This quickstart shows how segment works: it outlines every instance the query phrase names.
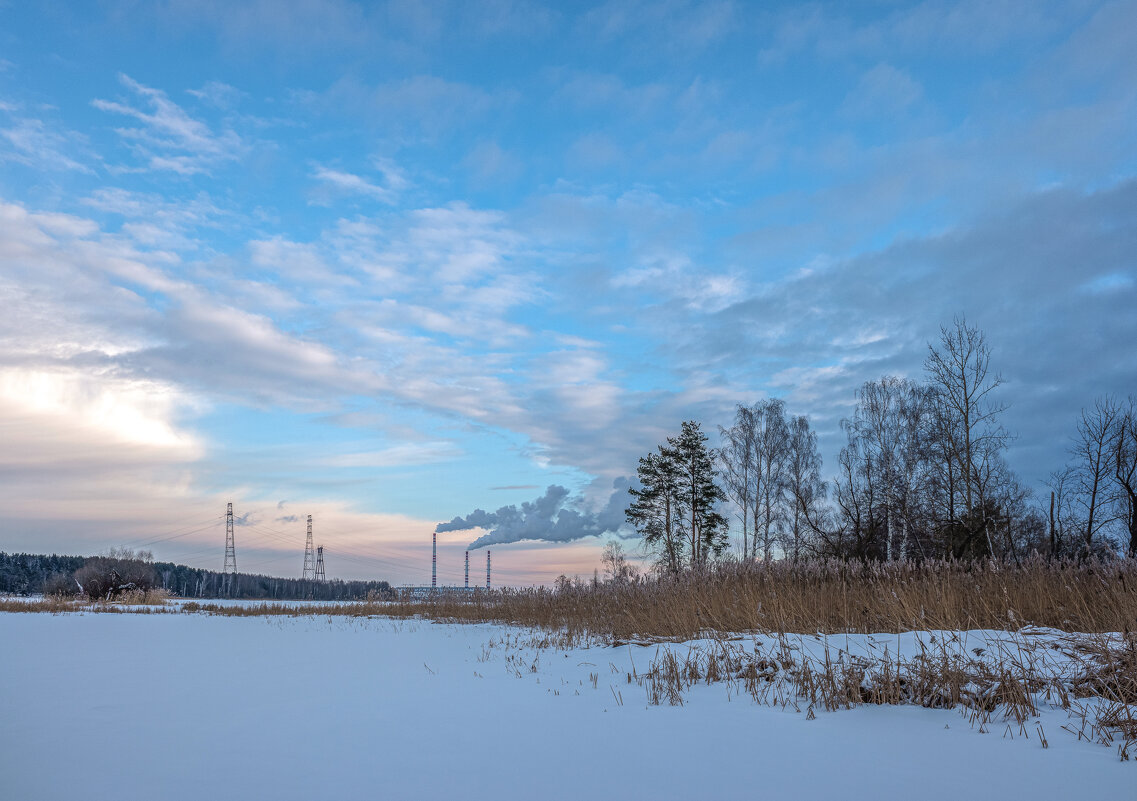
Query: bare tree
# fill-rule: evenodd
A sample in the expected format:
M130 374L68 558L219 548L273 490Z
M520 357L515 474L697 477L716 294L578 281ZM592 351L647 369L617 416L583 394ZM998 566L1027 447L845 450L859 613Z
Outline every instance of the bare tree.
M1112 522L1113 492L1116 472L1115 441L1118 435L1117 426L1121 411L1117 403L1109 398L1097 399L1093 408L1082 410L1071 452L1074 459L1074 474L1078 492L1077 501L1081 507L1084 521L1081 549L1082 556L1089 556L1093 551L1095 538Z
M606 545L602 554L602 564L604 568L605 581L619 583L626 583L634 578L637 570L628 562L621 544L617 541L611 540Z
M883 555L877 512L880 506L879 494L876 490L874 469L871 458L861 451L862 442L853 429L848 420L841 422L849 440L838 456L839 473L834 480L832 498L835 507L830 515L821 514L816 517L806 516L807 523L812 531L820 553L844 559L855 558L863 561L879 558Z
M858 450L872 465L876 472L875 479L881 490L885 517L885 559L897 558L905 559L909 556L911 532L923 502L923 492L926 486L927 435L929 430L929 390L908 379L886 376L877 381L866 382L857 393L858 405L851 426L852 430L861 441ZM897 529L901 533L897 543Z
M1070 551L1070 544L1075 538L1080 539L1080 534L1084 529L1083 524L1077 520L1074 502L1076 478L1074 470L1068 466L1061 470L1052 472L1045 483L1049 490L1048 526L1050 557L1059 557Z
M928 470L928 512L934 532L938 535L941 557L951 556L951 533L959 529L957 512L961 488L957 463L955 457L955 443L954 418L940 394L931 388L928 395L929 410L929 428L925 452Z
M1125 525L1128 536L1127 552L1129 557L1137 559L1137 404L1131 395L1124 410L1119 414L1113 446L1114 476L1118 486L1117 500L1118 514Z
M816 515L816 508L824 496L825 488L820 476L822 462L817 446L817 436L811 429L808 419L803 416L796 416L790 421L785 474L786 500L791 507L785 516L787 523L785 534L784 551L795 563L800 559L804 544L804 535L808 529L808 520Z
M924 364L934 392L940 420L939 436L946 438L946 452L960 487L959 494L963 502L963 519L956 522L967 544L982 536L989 548L994 540L992 532L991 480L999 476L1000 456L1010 436L997 420L1006 407L995 400L993 393L1003 384L1003 378L990 370L990 349L982 332L968 325L964 317L957 317L952 327L942 327L939 347L931 344Z

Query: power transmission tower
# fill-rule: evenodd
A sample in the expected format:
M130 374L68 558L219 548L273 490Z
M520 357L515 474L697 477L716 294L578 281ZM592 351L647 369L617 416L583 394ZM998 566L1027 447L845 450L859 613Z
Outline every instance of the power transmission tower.
M325 569L323 551L323 545L317 547L317 555L314 580L318 582L322 582L326 580L325 575Z
M469 590L469 552L468 549L465 553L465 588Z
M226 541L225 550L224 573L237 573L235 553L233 507L231 502L227 503L226 524Z
M487 549L486 556L487 554L486 571L486 589L489 590L491 589L491 552Z
M312 515L307 515L307 533L302 576L302 580L313 580L315 571L312 526Z

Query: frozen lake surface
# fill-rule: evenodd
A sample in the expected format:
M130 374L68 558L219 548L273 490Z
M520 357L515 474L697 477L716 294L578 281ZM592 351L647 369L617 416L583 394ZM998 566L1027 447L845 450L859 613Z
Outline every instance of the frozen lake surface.
M6 614L0 614L0 777L0 797L17 801L60 799L318 799L338 797L625 799L841 798L1002 799L1137 798L1137 764L1119 762L1116 750L1079 741L1060 727L1069 719L1060 709L1042 712L1049 750L1035 736L1006 738L1001 725L982 735L958 712L909 707L866 707L808 717L804 713L758 705L747 695L729 697L723 685L695 687L682 707L648 706L644 688L626 682L629 670L646 668L655 647L536 649L527 631L496 626L321 617L216 617L197 614Z

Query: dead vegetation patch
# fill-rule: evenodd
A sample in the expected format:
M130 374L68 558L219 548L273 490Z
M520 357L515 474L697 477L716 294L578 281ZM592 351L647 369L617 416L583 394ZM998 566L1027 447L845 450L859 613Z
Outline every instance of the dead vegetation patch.
M731 696L748 696L758 703L803 712L812 719L818 711L834 711L866 705L913 705L937 709L959 709L971 726L984 733L1003 726L1004 737L1036 737L1045 748L1049 744L1039 718L1042 705L1068 710L1071 721L1063 727L1079 738L1113 747L1124 762L1137 752L1137 637L1129 632L1120 636L1065 635L1056 649L1054 636L1032 639L1029 631L998 638L995 649L967 649L958 632L940 632L917 638L919 652L908 658L887 647L868 653L852 653L823 639L783 634L755 640L751 647L721 636L685 644L660 644L646 671L628 673L628 681L644 688L648 705L682 705L695 685L723 685Z

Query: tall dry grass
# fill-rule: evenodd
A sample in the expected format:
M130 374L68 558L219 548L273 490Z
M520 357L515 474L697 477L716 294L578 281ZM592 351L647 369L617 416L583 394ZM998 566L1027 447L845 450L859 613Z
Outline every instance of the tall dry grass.
M43 612L55 614L77 611L86 606L87 604L68 597L54 595L36 598L18 597L0 597L0 612Z
M89 612L123 612L127 611L148 613L168 611L175 611L173 607L167 607L167 603L172 596L168 591L160 588L151 588L144 590L132 590L122 594L113 600L93 599L82 597L58 595L48 595L40 597L10 597L0 598L0 612L45 612L55 614L84 611Z
M1121 560L1107 563L1049 562L1038 558L1017 566L990 563L948 562L869 564L838 562L732 564L673 577L618 583L570 583L555 587L477 593L470 596L441 594L423 601L383 604L379 614L465 621L483 621L525 625L614 640L647 639L686 639L712 632L870 633L933 630L1017 629L1027 624L1083 632L1117 632L1137 630L1137 560Z
M1048 561L1036 558L1017 566L984 562L857 563L837 562L727 564L678 576L609 583L561 582L558 586L439 594L419 600L300 604L270 603L231 606L197 601L184 604L179 610L227 616L361 616L414 617L461 622L493 622L538 628L576 638L597 638L607 641L695 638L715 632L836 633L893 633L905 631L989 629L1015 630L1027 625L1090 633L1137 631L1137 559L1106 562ZM53 597L34 602L0 599L0 611L64 611L77 608L123 609L122 604L86 604ZM124 599L127 605L164 604L166 595L152 594Z

